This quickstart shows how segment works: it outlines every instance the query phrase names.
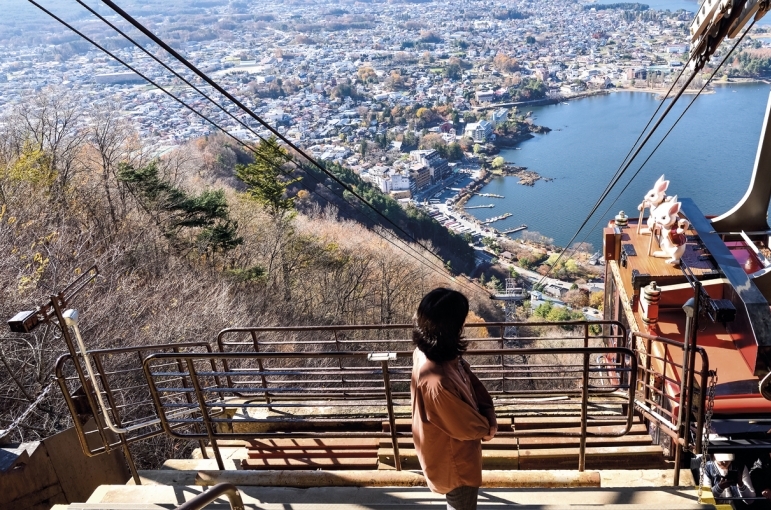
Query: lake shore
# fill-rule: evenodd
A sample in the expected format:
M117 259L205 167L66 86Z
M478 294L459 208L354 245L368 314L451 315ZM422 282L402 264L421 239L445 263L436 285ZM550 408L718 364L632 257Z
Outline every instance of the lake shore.
M715 94L714 88L720 86L724 86L740 84L756 84L760 83L767 84L771 84L771 80L759 78L735 78L737 77L712 81L710 84L701 94ZM669 89L669 85L664 87L635 87L631 86L623 87L616 87L608 89L611 92L638 92L656 94L661 98ZM692 95L698 93L700 86L694 88L690 88L684 92L684 95Z

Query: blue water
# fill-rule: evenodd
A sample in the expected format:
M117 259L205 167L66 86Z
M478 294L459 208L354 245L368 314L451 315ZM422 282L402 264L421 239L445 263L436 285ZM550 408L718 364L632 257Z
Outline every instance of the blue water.
M636 2L648 5L651 9L662 10L668 10L673 12L679 10L683 10L695 13L699 9L700 2L693 0L628 0L631 2ZM771 25L771 16L766 15L766 16L757 22L756 26ZM618 3L625 0L598 0L597 3L605 4Z
M563 104L531 108L536 123L554 130L519 144L520 150L506 150L501 153L507 161L526 167L554 180L550 182L538 181L533 188L519 185L516 178L496 177L483 191L503 195L505 199L494 200L495 209L470 210L479 217L512 212L512 217L494 224L500 231L522 224L553 239L557 245L565 245L577 229L632 146L659 103L654 94L637 92L616 92L609 95L582 99ZM705 214L720 214L732 207L744 194L751 174L770 87L764 84L716 86L715 93L700 96L616 203L607 209L634 172L638 170L650 151L643 151L587 227L592 227L598 217L604 221L622 210L636 217L636 207L658 177L663 173L671 181L668 194L692 198ZM653 148L693 96L683 96L647 147ZM601 224L588 238L595 248L600 248ZM468 205L491 203L491 198L473 197Z

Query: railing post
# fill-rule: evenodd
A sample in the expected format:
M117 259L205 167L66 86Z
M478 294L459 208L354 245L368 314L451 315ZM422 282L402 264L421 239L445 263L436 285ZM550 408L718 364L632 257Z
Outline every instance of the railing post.
M589 353L587 352L589 339L589 326L586 322L584 325L584 348L585 350L583 354L582 393L581 418L581 430L579 456L579 464L578 471L581 472L585 471L585 462L588 409L589 383Z
M209 459L208 454L206 451L206 445L204 440L200 440L198 441L201 454L203 459ZM183 373L184 367L180 358L176 358L176 364L178 369L180 373ZM181 384L183 388L188 388L185 376L180 377ZM185 397L187 402L192 405L192 399L189 392L185 392ZM175 346L172 350L173 352L178 354L181 351ZM200 428L196 424L196 431L200 431Z
M110 442L99 419L99 408L96 402L96 397L89 389L89 380L86 376L80 361L67 325L63 316L60 303L60 298L63 301L61 294L50 296L52 306L54 310L60 330L69 352L72 358L74 366L88 402L91 409L98 432L101 438L106 452L111 451ZM93 387L94 392L99 391L99 387ZM85 352L80 354L85 357Z
M258 368L261 374L261 384L264 390L265 388L264 396L265 400L268 405L268 411L273 411L270 405L271 401L269 395L267 382L266 378L264 374L264 368L261 356L257 361ZM251 332L254 348L256 353L260 353L258 339L255 331L253 329Z
M203 393L200 386L200 382L195 371L194 363L192 359L188 358L187 363L188 370L196 395L202 415L204 423L219 469L224 471L225 467L221 455L214 436L214 430Z
M122 427L121 421L116 401L105 374L103 364L99 355L95 355L93 358L103 387L114 419L117 427ZM128 463L129 470L136 485L141 485L141 479L138 474L130 449L129 449L125 434L117 434L120 440L126 462Z
M505 391L505 357L503 353L501 353L501 391ZM506 327L502 326L500 329L501 336L500 339L500 349L502 350L506 348L504 342Z
M381 360L382 373L384 381L388 415L394 458L395 467L397 471L401 471L401 461L398 442L398 438L396 428L396 423L394 414L389 372L388 358Z
M709 370L708 361L704 352L701 352L702 362L702 366L700 382L700 392L699 396L700 402L696 428L697 432L696 437L696 442L694 448L694 452L700 454L702 453L702 441L704 433L703 429L705 425L706 400L707 394L708 376Z
M692 339L695 341L698 315L698 299L701 286L697 281L694 286L695 298L690 298L682 307L686 315L685 335L683 345L683 355L682 370L680 382L680 393L677 428L677 439L675 443L675 461L673 481L674 487L679 485L680 468L682 452L688 449L690 426L690 406L692 386L692 360L691 351L695 351L695 344L692 348ZM682 446L679 444L682 439Z
M339 342L338 333L336 329L333 331L335 343L335 350L339 352L341 351ZM338 358L338 367L343 370L342 359L342 358Z
M643 382L644 396L644 401L646 405L651 397L651 393L650 386L654 384L654 381L651 380L651 366L652 360L651 358L652 342L651 338L646 338L645 347L646 349L645 358L646 356Z

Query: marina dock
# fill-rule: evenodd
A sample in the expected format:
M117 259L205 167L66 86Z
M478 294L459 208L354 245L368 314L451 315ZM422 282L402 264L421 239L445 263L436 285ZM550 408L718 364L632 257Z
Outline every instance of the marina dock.
M527 229L527 225L526 224L522 224L521 226L511 229L500 232L502 234L509 234L518 232Z
M488 224L505 219L513 215L510 213L503 213L505 214L491 218L485 219L482 223L487 225Z
M495 198L503 199L505 197L501 195L486 193L476 193L476 195L484 197Z
M486 208L493 208L494 206L494 204L487 204L487 205L467 206L463 208L467 210L473 209Z

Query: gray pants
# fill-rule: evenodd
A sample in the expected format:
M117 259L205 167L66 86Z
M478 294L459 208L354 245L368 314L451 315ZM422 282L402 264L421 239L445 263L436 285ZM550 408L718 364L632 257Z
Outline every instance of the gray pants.
M476 510L477 507L478 487L461 486L454 489L446 494L447 510Z

